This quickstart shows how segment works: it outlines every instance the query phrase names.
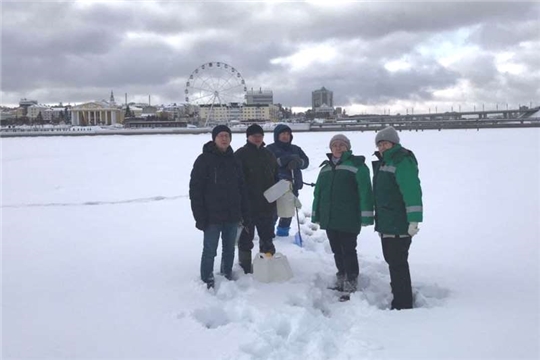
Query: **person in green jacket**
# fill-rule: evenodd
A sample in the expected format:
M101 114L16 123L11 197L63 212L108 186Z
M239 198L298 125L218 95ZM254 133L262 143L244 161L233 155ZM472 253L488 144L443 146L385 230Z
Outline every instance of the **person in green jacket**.
M330 142L331 153L327 154L328 158L321 165L321 169L315 186L312 213L312 223L319 223L321 228L326 231L334 257L337 269L335 289L340 291L351 292L356 291L359 268L356 248L358 236L362 226L372 225L374 221L373 206L373 196L369 168L365 165L365 156L356 156L352 154L350 141L345 135L340 134L333 136Z
M402 147L398 134L393 127L387 127L377 133L375 141L378 150L375 154L379 160L373 162L374 175L373 186L375 201L375 230L380 234L384 258L389 266L391 285L393 296L391 309L412 309L413 303L411 281L408 260L408 254L412 239L419 231L418 224L423 218L422 193L417 160L412 151Z

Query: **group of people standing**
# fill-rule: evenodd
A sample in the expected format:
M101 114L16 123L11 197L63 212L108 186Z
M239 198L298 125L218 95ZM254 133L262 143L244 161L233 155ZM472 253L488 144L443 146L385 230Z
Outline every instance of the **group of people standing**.
M373 162L373 187L365 156L353 155L350 140L343 134L334 135L329 142L330 152L321 165L315 188L312 209L312 221L326 231L334 257L337 270L335 289L351 293L356 291L359 268L356 247L361 227L373 225L380 235L384 257L389 266L393 297L392 309L408 309L413 307L412 291L408 261L408 253L412 238L418 231L418 223L422 221L422 194L418 172L418 164L413 152L401 146L399 136L394 128L388 127L378 132L375 139L377 160ZM238 245L239 264L246 274L252 272L252 253L255 228L259 236L259 251L272 256L276 251L273 241L275 236L289 236L291 218L277 218L276 203L269 203L262 193L281 179L290 180L295 197L303 186L302 170L309 166L309 158L299 146L292 144L293 136L291 128L281 123L274 128L274 142L266 147L264 140L264 131L258 124L252 124L246 130L247 143L235 152L230 147L232 132L226 125L217 125L212 132L212 140L204 145L202 154L195 161L191 175L189 193L196 227L205 233L201 263L201 278L208 288L214 287L213 267L220 235L222 239L221 273L231 281L238 227L241 223Z
M293 137L291 128L282 123L274 128L274 142L267 147L264 142L264 130L257 124L251 124L246 131L247 143L234 153L230 146L232 135L231 131L226 125L217 125L212 132L212 140L203 145L203 152L196 160L191 173L190 192L191 205L197 228L204 232L204 240L201 264L201 278L208 288L214 287L214 279L213 268L220 235L222 240L221 272L227 279L231 279L237 233L240 224L241 231L238 241L238 255L239 263L245 273L252 273L252 256L253 242L256 228L259 238L259 251L272 256L276 251L273 242L277 222L277 236L289 236L291 218L280 218L278 223L276 203L269 203L262 193L281 179L292 181L292 190L296 197L303 184L301 170L308 167L310 161L300 147L292 144Z

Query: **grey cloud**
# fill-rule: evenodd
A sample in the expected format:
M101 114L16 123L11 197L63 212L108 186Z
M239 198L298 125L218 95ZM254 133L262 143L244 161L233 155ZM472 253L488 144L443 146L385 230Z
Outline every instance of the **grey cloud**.
M539 40L540 32L540 22L536 19L527 22L506 24L494 23L485 24L478 28L470 37L471 41L480 45L487 49L496 50L517 46L520 42L531 41L535 41Z
M453 86L461 79L469 79L474 85L477 96L485 96L482 88L505 81L515 87L534 93L532 81L538 74L538 12L540 5L533 3L351 3L343 6L325 7L302 3L132 3L96 4L83 7L72 2L52 3L8 3L2 5L2 97L14 102L30 93L39 94L42 103L107 97L111 89L123 93L149 95L167 102L182 101L182 84L196 67L205 62L218 61L230 63L241 71L249 87L273 88L276 100L288 106L310 106L310 92L324 85L334 90L336 103L345 105L358 101L367 104L405 100L427 101L433 98L433 91ZM477 60L468 59L450 69L445 69L430 55L418 54L418 45L464 28L476 29L466 41L479 47ZM300 71L293 71L288 66L272 64L271 59L290 57L303 46L322 44L333 44L339 53L338 58L323 65L317 63ZM512 50L516 55L516 61L525 65L531 73L527 79L498 74L493 63L493 53L501 49ZM414 65L411 70L391 73L384 68L385 61L405 58ZM180 46L173 46L163 41L168 36L178 36ZM149 34L154 37L141 39L127 38L127 34ZM526 48L518 46L523 41L533 42L536 47Z
M452 67L455 68L459 71L460 76L469 80L473 86L477 87L486 86L490 87L496 85L498 73L495 63L495 57L491 54L485 53L483 54L475 54L460 61Z

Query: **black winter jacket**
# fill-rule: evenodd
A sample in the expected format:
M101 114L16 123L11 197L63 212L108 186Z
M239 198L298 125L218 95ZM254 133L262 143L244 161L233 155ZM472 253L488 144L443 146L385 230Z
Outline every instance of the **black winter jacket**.
M258 148L253 144L249 142L235 152L235 157L241 162L246 184L250 206L251 218L260 217L273 217L276 210L276 202L269 203L263 195L264 191L271 187L276 183L278 176L278 167L276 159L272 152L265 148L264 144Z
M193 215L199 229L204 229L210 224L217 224L229 222L250 222L247 194L241 165L235 157L231 147L224 153L219 150L213 141L210 141L203 146L203 153L196 159L191 173L189 193Z

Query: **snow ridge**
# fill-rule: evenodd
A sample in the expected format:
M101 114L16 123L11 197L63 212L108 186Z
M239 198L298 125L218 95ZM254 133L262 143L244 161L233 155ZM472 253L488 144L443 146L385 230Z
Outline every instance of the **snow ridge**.
M54 207L77 206L87 206L110 205L116 205L136 203L144 203L160 201L169 200L175 200L183 198L188 198L188 195L180 195L178 196L157 196L142 198L131 199L111 201L89 201L74 203L41 203L19 204L10 204L0 206L3 208L18 208L41 207Z

